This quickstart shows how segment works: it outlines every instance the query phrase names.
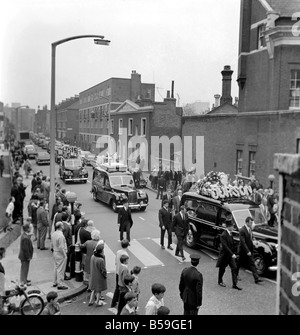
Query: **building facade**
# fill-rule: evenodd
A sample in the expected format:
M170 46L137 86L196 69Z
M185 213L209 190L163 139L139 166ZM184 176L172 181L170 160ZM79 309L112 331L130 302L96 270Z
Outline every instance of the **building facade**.
M42 109L38 109L35 115L34 128L34 133L41 133L48 137L50 136L50 109L49 111L46 104Z
M155 97L155 84L141 83L141 75L134 71L132 71L131 78L111 78L92 87L84 91L79 93L79 144L84 149L96 151L96 144L97 140L100 135L108 135L109 132L108 125L110 119L109 114L120 106L124 101L128 99L134 102L138 99L146 98L154 101ZM112 123L109 128L112 129Z
M56 138L59 140L72 145L76 145L79 144L79 96L75 96L64 100L56 106Z

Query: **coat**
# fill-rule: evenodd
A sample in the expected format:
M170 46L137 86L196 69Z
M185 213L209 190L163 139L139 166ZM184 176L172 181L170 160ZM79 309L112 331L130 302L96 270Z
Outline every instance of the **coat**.
M168 207L170 212L172 210L173 206L173 198L171 194L169 198L168 199L168 194L164 194L161 201L161 207L163 207L163 204L165 200L168 200L169 204Z
M19 258L21 262L24 261L29 261L32 259L33 255L33 246L30 235L24 233L21 235L20 242L20 247L19 254L18 258Z
M183 237L187 234L190 227L189 223L187 219L187 215L185 214L184 213L184 218L183 220L180 212L174 216L173 219L173 231L175 232L176 236L181 236Z
M229 263L231 259L233 254L235 254L235 248L234 241L233 237L229 235L227 230L224 230L220 237L221 247L216 265L216 267L226 267Z
M177 194L173 199L173 205L175 212L175 214L179 213L180 209L181 196L180 198Z
M118 214L118 224L120 224L119 230L120 232L122 228L125 224L125 223L129 221L130 223L130 227L132 227L133 223L132 217L131 215L131 211L129 207L126 211L124 207L122 208L121 208Z
M47 212L45 210L41 205L37 210L37 227L44 227L42 226L48 227L49 223L48 222Z
M99 241L91 240L87 240L81 247L84 252L85 250L86 255L84 267L84 271L89 274L90 274L91 257L93 256L93 253L98 242Z
M101 292L107 289L107 275L105 262L104 255L101 257L97 257L93 254L91 258L90 269L89 289L93 291L93 290L97 292Z
M161 229L163 225L164 226L168 229L171 228L172 223L171 222L171 213L163 207L159 210L159 226Z
M183 269L181 274L179 286L180 296L184 303L190 305L188 306L193 306L197 307L202 305L203 278L202 274L193 266Z
M240 240L239 245L239 254L246 254L250 252L252 253L254 248L251 236L248 231L246 226L244 225L239 231Z

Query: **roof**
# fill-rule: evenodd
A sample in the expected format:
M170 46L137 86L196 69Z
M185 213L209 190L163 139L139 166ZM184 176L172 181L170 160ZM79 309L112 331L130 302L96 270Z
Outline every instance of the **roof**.
M274 11L279 13L281 17L282 16L287 16L289 17L293 15L294 13L299 12L300 12L300 1L298 0L259 0L263 3L264 2L268 4Z
M112 111L111 110L111 115L113 115L117 113L132 113L137 112L135 113L144 112L148 112L153 110L153 106L146 106L142 107L132 101L127 99L127 100L122 103L116 110Z

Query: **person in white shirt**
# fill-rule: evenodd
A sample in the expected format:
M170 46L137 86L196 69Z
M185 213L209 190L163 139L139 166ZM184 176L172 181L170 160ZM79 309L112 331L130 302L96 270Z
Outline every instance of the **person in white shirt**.
M9 199L9 203L6 209L6 214L7 222L5 228L4 227L4 232L8 231L6 230L11 231L12 229L12 224L13 220L12 218L12 214L14 210L14 206L15 198L13 196Z
M54 266L54 282L53 287L57 287L59 289L64 290L69 288L64 285L64 278L67 261L67 247L66 240L63 233L64 224L60 221L56 223L56 229L51 236L51 243L53 252Z
M164 302L163 297L166 290L165 286L161 284L158 283L154 283L151 288L152 294L153 294L147 303L145 307L146 311L145 310L145 315L157 315L157 311L159 307L164 306Z

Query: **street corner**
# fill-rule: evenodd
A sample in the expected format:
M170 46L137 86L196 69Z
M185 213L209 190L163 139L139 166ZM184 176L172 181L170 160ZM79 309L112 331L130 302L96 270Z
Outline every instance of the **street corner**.
M3 228L2 231L0 234L0 247L9 248L9 247L21 234L21 225L19 224L14 224L12 225L12 229L13 230L4 232Z

